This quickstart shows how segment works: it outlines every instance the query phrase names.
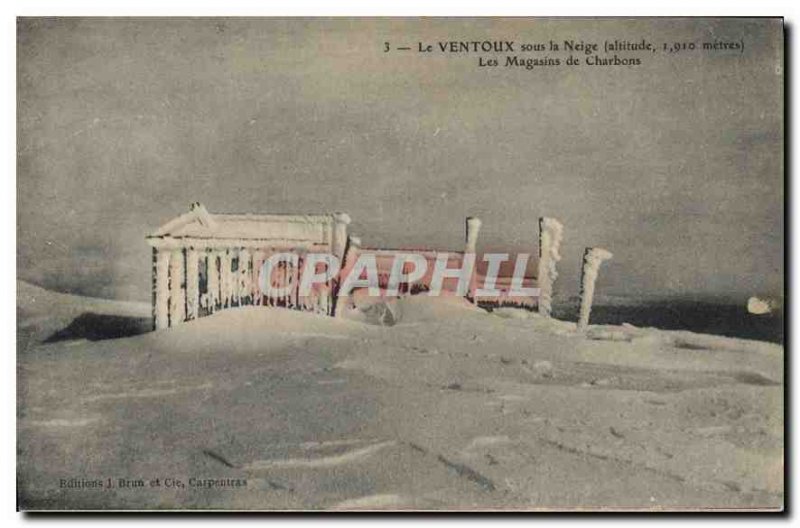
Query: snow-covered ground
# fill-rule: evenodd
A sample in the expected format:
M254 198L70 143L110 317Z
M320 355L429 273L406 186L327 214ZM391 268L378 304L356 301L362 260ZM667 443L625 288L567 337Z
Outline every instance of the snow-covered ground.
M783 347L774 344L628 327L592 327L587 336L576 335L573 323L545 320L522 310L483 311L459 299L413 297L382 310L374 307L358 317L338 319L279 309L240 307L158 333L146 332L150 306L59 295L21 282L18 287L18 473L20 506L29 508L446 509L490 509L779 508L783 502ZM115 487L89 488L62 487L60 479L107 480ZM118 479L142 480L144 487L118 487ZM214 486L191 486L215 478Z

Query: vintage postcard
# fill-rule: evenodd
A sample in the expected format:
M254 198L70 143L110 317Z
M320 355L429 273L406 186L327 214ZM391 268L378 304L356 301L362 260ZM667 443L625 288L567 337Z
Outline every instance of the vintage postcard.
M781 511L784 507L784 25L777 18L41 18L17 19L17 503L20 510L502 511Z

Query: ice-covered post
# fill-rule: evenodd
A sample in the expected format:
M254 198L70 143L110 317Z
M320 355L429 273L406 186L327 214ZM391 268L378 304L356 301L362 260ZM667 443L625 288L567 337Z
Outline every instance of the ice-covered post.
M176 249L171 252L170 258L169 281L170 302L169 317L169 326L174 326L184 321L185 317L185 304L184 275L184 268L183 249Z
M154 303L153 310L155 331L168 328L169 324L169 301L170 297L169 286L169 274L170 252L159 249L154 249L155 255L154 271L155 275L154 282Z
M240 255L240 248L229 248L230 263L229 270L229 288L230 296L229 307L233 307L235 305L240 305L239 286L240 281L239 278L241 266ZM233 266L236 261L237 269L234 273Z
M261 305L261 300L259 281L259 271L261 264L263 261L263 253L258 249L254 249L251 251L250 262L250 293L251 303L254 305Z
M350 216L345 213L338 212L333 214L333 225L332 232L331 251L339 260L341 262L344 256L348 240L347 232L348 226L351 222Z
M579 316L577 327L579 332L585 331L588 326L589 320L596 282L600 266L603 262L612 258L613 254L603 248L586 248L584 255L583 262L581 284L581 300Z
M240 305L251 304L252 296L252 290L251 286L252 282L251 275L251 262L252 258L248 248L242 248L239 253L238 285L239 293Z
M483 222L477 217L466 217L466 230L464 255L471 254L476 254L477 239ZM468 297L474 300L476 274L474 266L471 276L468 291Z
M557 263L562 259L559 251L563 233L563 225L554 218L543 217L539 218L539 258L537 278L539 290L538 311L541 316L550 317L552 309L553 284L557 278Z
M253 254L252 276L253 298L254 305L260 305L264 304L264 296L260 286L261 271L265 260L266 260L266 252L262 249L256 249Z
M221 308L227 308L232 306L232 296L231 257L230 250L222 250L220 256L220 268Z
M338 282L338 287L342 286L348 274L352 272L359 255L361 248L361 238L349 235L347 245L343 260L340 269L340 279ZM344 314L346 306L350 297L346 299L338 296L338 290L334 301L333 316L340 317Z
M186 308L187 312L186 316L187 320L196 319L199 315L199 285L198 252L194 247L187 249L186 254Z
M466 220L465 253L474 253L476 250L477 240L482 224L481 220L476 217L467 217Z
M207 278L209 305L209 310L211 313L215 312L220 299L220 286L219 263L219 251L212 249L207 254Z

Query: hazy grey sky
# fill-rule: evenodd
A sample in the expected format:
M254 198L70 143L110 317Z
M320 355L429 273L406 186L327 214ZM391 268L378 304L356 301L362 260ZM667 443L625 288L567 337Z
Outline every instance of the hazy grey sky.
M566 225L558 289L577 292L581 253L586 245L606 246L615 255L597 283L603 293L747 295L754 292L777 292L783 289L783 43L780 23L773 20L598 20L564 21L521 19L330 20L230 19L22 19L18 26L18 276L60 290L131 299L150 299L150 254L143 236L199 200L213 212L350 212L363 243L461 248L465 215L478 215L484 220L479 247L535 250L538 215L555 216ZM655 42L714 39L744 40L745 53L654 55L637 68L602 67L515 69L477 69L477 56L420 55L413 52L383 53L383 42L416 47L418 41L501 39L536 42L647 38Z

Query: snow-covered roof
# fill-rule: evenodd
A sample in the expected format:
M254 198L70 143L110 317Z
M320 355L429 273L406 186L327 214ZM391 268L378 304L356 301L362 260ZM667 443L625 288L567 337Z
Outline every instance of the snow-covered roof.
M299 215L277 214L245 214L209 213L201 203L193 203L190 211L177 217L163 225L147 237L148 239L179 238L206 239L274 240L306 242L322 244L330 242L332 225L336 221L349 223L349 217L341 213Z

